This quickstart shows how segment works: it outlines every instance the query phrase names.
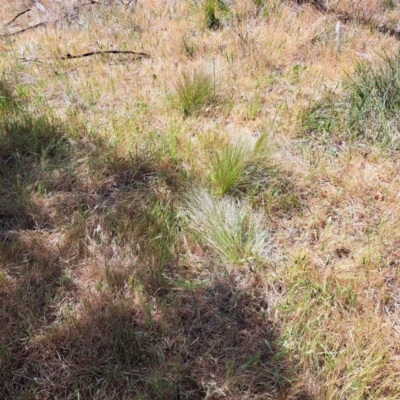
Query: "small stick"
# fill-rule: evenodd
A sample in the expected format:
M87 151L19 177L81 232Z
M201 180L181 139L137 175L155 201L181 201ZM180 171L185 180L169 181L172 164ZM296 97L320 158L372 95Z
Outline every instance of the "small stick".
M91 2L81 4L80 6L92 5L95 4L100 5L100 3L94 0L89 1Z
M21 62L35 62L42 63L44 62L37 59L32 59L20 58Z
M78 55L71 55L69 52L66 56L60 57L61 60L72 59L80 58L101 54L129 54L136 55L140 57L143 57L150 58L150 55L146 53L141 52L129 51L109 50L105 50L107 51L96 51L82 54Z
M31 8L30 8L28 9L27 9L23 11L18 14L10 21L4 25L6 27L10 25L14 22L21 16L30 11L31 11Z
M339 19L335 27L335 31L337 39L337 49L340 53L341 49L341 23Z
M132 0L129 0L128 3L124 4L122 0L121 1L122 4L101 4L100 2L93 0L92 0L89 2L78 5L81 7L89 5L94 5L111 6L109 7L115 6L119 6L123 5L127 6L131 4Z

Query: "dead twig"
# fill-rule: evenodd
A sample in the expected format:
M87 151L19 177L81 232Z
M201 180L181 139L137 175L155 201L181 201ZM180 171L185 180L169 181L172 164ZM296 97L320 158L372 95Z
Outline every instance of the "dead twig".
M95 51L77 55L72 55L69 53L65 56L59 58L62 60L73 59L87 57L102 54L129 54L139 56L139 58L145 57L146 58L150 58L150 55L146 53L142 52L129 51L111 50L107 50L103 51Z
M37 59L32 59L20 58L19 60L22 62L35 62L42 63L44 62Z
M14 22L21 16L30 11L31 11L31 8L30 8L28 9L27 9L23 11L18 14L10 21L4 25L6 27L10 25Z
M129 51L111 50L106 50L104 51L95 51L87 53L76 55L71 55L69 52L66 56L58 57L58 59L62 60L73 59L82 58L96 55L105 54L124 54L133 55L137 56L137 59L144 58L142 57L149 58L150 58L150 55L146 53L142 52ZM22 62L34 62L43 63L46 61L42 61L36 58L32 59L20 58L19 60ZM51 58L47 59L51 61Z
M89 5L95 5L93 4L99 5L101 4L97 1L93 0L89 1L91 2L84 3L80 5L81 7Z
M121 3L123 4L103 4L98 1L94 0L92 0L89 2L78 5L81 7L91 5L100 5L108 7L122 6L129 6L132 2L132 0L128 0L128 1L129 2L125 3L121 0Z
M14 36L25 32L31 30L35 29L39 27L47 25L48 22L46 20L45 22L41 22L35 25L27 27L27 28L11 33L5 34L0 35L0 37Z

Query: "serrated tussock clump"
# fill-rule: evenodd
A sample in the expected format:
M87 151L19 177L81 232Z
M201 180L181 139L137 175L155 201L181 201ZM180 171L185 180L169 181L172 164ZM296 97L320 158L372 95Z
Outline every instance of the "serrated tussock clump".
M223 194L232 191L244 192L255 191L261 189L267 185L273 172L273 164L271 156L272 147L270 143L268 135L263 134L254 142L231 138L221 147L212 152L210 156L211 166L210 177L213 184L219 194Z
M183 210L183 214L188 223L189 231L193 233L200 241L215 251L225 260L229 262L236 262L261 256L265 250L268 236L265 226L260 215L253 212L247 203L243 202L227 197L215 197L209 194L205 189L199 188L195 188L190 192Z
M197 69L192 72L184 72L178 81L175 86L175 94L173 103L174 107L182 112L185 117L198 114L208 106L212 107L218 103L219 97L217 91L216 83L213 77L208 72Z

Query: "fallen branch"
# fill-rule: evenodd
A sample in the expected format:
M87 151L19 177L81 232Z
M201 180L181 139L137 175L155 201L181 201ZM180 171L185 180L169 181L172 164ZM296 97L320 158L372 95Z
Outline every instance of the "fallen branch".
M31 11L31 8L30 8L23 11L18 14L10 21L4 25L6 27L10 25L14 22L21 16L30 11Z
M7 34L0 35L0 37L14 36L39 27L47 25L48 22L47 21L45 22L41 22L35 25L27 27L27 28L11 33L7 33Z
M107 50L103 51L97 51L76 55L72 55L69 53L65 56L60 57L56 58L60 60L74 59L86 57L103 54L124 54L133 55L137 56L138 59L145 57L146 58L150 58L150 55L146 53L142 52L129 51L111 50ZM34 62L43 63L46 61L42 61L36 58L34 59L18 58L22 62ZM48 58L48 60L53 60L50 58Z
M129 54L139 56L139 58L145 57L146 58L150 58L150 55L146 53L140 52L130 51L110 50L107 50L103 51L97 51L76 55L72 55L69 53L65 56L58 58L62 60L63 60L80 58L103 54Z
M57 22L62 18L59 18L52 21L43 21L34 25L20 30L15 32L0 35L0 37L16 36L30 30L36 29L36 28L47 25L50 22ZM3 26L6 27L10 25L14 22L21 16L32 10L30 8L18 14L10 21ZM102 5L99 1L94 0L90 0L89 2L81 4L80 7L88 5ZM67 58L76 58L90 56L99 53L94 53L92 54L83 55L77 56L73 56L67 55ZM135 54L141 57L149 57L146 53L131 53L129 54ZM128 0L127 4L122 3L121 5L127 5L131 4L132 0ZM110 53L114 53L111 50ZM66 59L65 57L60 59ZM71 10L75 8L74 6ZM102 53L107 53L106 51Z

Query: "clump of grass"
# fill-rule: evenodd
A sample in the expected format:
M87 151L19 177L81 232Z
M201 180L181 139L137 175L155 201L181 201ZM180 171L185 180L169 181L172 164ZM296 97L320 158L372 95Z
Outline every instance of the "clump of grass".
M231 10L229 5L227 1L221 0L205 0L203 4L204 18L206 27L211 30L216 30L221 28L223 22L229 18L231 14Z
M261 9L265 4L265 0L253 0L254 5L258 8L256 9Z
M358 63L353 74L344 81L344 93L340 95L331 92L302 113L302 126L309 132L338 132L346 132L352 139L363 138L373 142L382 143L394 147L398 147L400 138L399 132L400 126L399 112L400 108L400 52L394 55L385 54L381 58L381 62L378 66L369 61Z
M183 213L187 220L189 228L200 241L207 245L215 251L225 260L229 262L239 262L251 258L258 258L263 252L265 248L268 234L262 225L260 215L255 214L246 203L229 198L219 198L211 196L206 190L198 188L193 190L189 196L183 211Z
M211 158L211 179L219 194L223 194L232 191L246 191L263 187L268 182L269 176L272 170L271 151L271 147L268 139L268 135L264 134L253 144L242 141L229 141L223 148L212 153Z
M212 168L211 173L211 178L216 187L219 194L223 194L242 183L247 160L247 148L244 144L234 145L225 145L221 150L214 152L211 156L211 164Z
M380 140L394 139L393 136L400 126L400 120L398 116L398 112L400 108L400 52L393 56L385 55L383 58L383 66L376 67L370 63L359 63L356 68L355 73L353 77L349 77L346 83L346 87L349 97L349 128L365 134L371 138Z
M205 23L208 28L212 30L216 30L220 27L221 23L219 19L216 14L217 12L218 2L215 0L206 0L204 4Z
M217 93L217 89L215 79L207 72L198 70L194 70L191 74L186 72L182 74L182 78L178 82L175 87L176 94L174 104L186 117L188 116L197 114L207 106L213 106L217 104L219 97Z

